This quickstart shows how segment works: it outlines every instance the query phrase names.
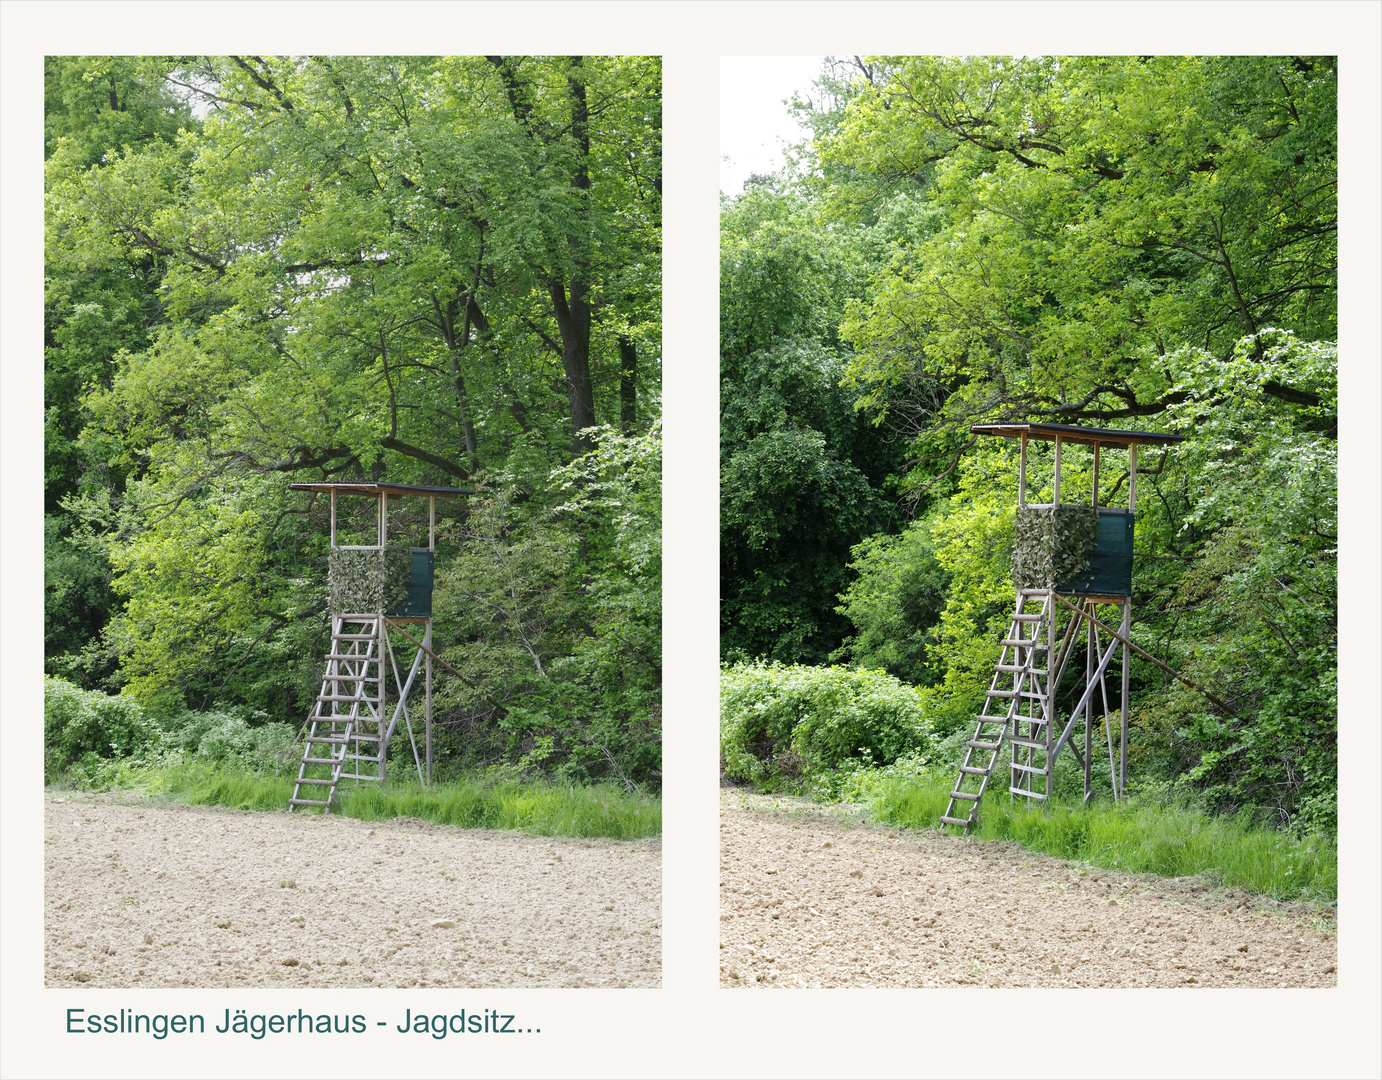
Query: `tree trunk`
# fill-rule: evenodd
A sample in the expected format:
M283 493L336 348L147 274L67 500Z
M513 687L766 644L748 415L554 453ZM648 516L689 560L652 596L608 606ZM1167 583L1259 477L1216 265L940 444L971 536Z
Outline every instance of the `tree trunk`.
M561 338L562 356L573 436L573 451L579 455L590 449L589 441L583 434L584 429L594 426L593 384L589 366L590 309L585 297L585 284L574 277L570 284L570 302L559 280L551 282L548 286Z
M568 290L569 303L558 280L549 285L562 341L562 352L572 427L574 452L580 454L590 450L590 442L583 436L584 429L594 426L593 382L590 374L589 353L591 314L584 277L587 252L588 211L586 194L591 186L588 163L590 149L589 118L585 85L580 76L583 57L573 55L567 83L571 112L571 130L576 140L580 157L570 185L578 191L578 219L581 231L568 239L573 251L573 270Z
M637 353L634 342L625 335L620 335L618 341L620 357L620 376L621 424L626 431L633 428L636 422Z

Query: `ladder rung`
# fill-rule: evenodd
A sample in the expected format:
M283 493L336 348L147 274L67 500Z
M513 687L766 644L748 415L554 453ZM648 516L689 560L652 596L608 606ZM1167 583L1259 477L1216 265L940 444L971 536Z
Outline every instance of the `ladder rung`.
M1013 647L1040 648L1045 649L1049 643L1034 639L1010 638L1002 638L999 643L1004 646Z
M316 779L299 777L295 782L299 785L335 786L336 781L328 779Z
M328 758L322 758L304 757L300 760L302 764L318 764L333 765L338 763L342 759Z
M374 663L378 660L378 656L374 655L371 650L363 653L331 653L325 654L324 659L331 660L362 661Z
M1009 742L1013 744L1024 748L1044 750L1048 747L1045 742L1032 739L1015 736L1009 736Z
M377 703L377 698L366 697L358 694L352 695L321 694L317 699L320 702L359 702L362 704L372 704Z
M304 741L308 743L318 743L343 744L349 741L348 737L340 736L323 736L309 735Z
M1042 613L1034 614L1018 613L1013 616L1013 622L1020 622L1033 623L1043 621L1045 617Z
M1011 769L1030 774L1045 775L1048 770L1044 767L1039 768L1037 767L1024 765L1013 761L1010 765Z
M377 775L361 774L350 774L342 773L340 779L344 781L348 779L378 781L379 777ZM375 760L373 759L365 759L368 760Z
M1030 691L1003 690L992 688L987 692L988 696L1009 699L1016 697L1021 697L1033 700L1044 700L1044 695Z
M992 743L976 740L970 740L966 745L972 748L997 751L1002 744L997 742Z
M998 717L982 714L976 718L979 723L995 723L1007 725L1008 721L1008 717Z
M1001 663L996 665L995 670L1003 672L1010 672L1015 673L1029 671L1033 674L1038 675L1043 675L1047 674L1047 670L1043 668L1029 668L1025 665L1021 664L1005 664Z
M951 799L960 799L975 802L979 800L980 796L976 794L957 791L951 791L950 794Z
M377 637L377 633L352 634L341 633L333 635L333 641L374 641Z
M1010 794L1020 795L1045 801L1046 797L1044 793L1040 793L1015 787L1009 787Z
M378 682L380 677L355 673L339 672L332 673L328 672L323 677L323 681L330 682Z
M960 766L960 772L965 774L976 775L987 775L990 770L967 766Z
M973 819L960 819L944 815L939 818L942 823L963 826L967 826L973 823Z
M317 806L325 806L329 805L329 801L315 800L293 798L289 800L290 805Z

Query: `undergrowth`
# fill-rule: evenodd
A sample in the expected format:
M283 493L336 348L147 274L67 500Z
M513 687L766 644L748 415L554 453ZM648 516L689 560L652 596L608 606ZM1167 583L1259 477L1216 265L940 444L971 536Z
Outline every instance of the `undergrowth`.
M1337 850L1330 840L1317 834L1301 838L1226 816L1211 816L1190 806L1135 795L1120 804L1098 799L1087 805L1030 806L991 792L980 805L978 828L971 834L986 840L1012 840L1029 849L1107 869L1169 877L1198 876L1212 884L1242 889L1276 899L1334 903L1337 899ZM855 777L853 794L868 805L875 820L910 828L935 828L946 808L952 777L918 771L911 776Z
M343 783L339 790L340 807L331 812L359 820L381 821L404 817L463 827L523 831L536 835L630 840L661 835L662 799L606 785L582 786L554 786L537 782L479 777L423 786L415 781L390 781L384 785ZM140 790L152 797L194 805L214 805L247 810L286 810L293 788L293 777L187 762L170 764L126 767L101 786Z

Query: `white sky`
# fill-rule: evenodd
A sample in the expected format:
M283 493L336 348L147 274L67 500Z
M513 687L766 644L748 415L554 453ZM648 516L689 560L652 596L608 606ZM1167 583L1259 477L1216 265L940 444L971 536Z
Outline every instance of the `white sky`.
M720 61L720 192L735 196L742 191L743 182L750 174L775 172L783 164L782 145L799 141L805 133L791 117L783 101L797 91L807 90L818 74L823 56L721 56Z

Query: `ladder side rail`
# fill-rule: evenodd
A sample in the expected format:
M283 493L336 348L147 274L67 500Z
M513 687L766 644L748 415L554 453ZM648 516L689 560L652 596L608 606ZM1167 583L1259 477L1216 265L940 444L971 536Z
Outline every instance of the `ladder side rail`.
M1033 711L1038 703L1037 699L1027 699L1027 713L1021 714L1018 700L1014 700L1010 728L1011 734L1023 739L1031 740L1036 723L1045 723L1045 700L1049 696L1050 682L1050 642L1043 643L1039 640L1043 630L1049 630L1047 621L1050 616L1049 596L1044 592L1032 592L1026 599L1040 596L1042 620L1034 625L1024 673L1041 704L1042 716L1038 718ZM1040 771L1033 766L1034 751L1032 747L1010 742L1010 795L1015 787L1024 787L1030 793L1031 773ZM1043 693L1035 678L1035 659L1037 648L1045 643L1047 650L1047 691ZM1026 730L1019 735L1018 724L1025 721ZM1014 776L1020 777L1016 784L1011 780Z

